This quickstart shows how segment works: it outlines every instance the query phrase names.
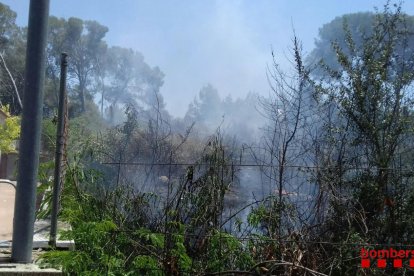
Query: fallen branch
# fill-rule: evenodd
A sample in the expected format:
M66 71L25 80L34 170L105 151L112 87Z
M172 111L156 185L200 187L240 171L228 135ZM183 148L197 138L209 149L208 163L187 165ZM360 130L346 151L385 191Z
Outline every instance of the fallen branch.
M327 274L321 273L303 266L299 265L289 262L274 260L267 260L269 261L264 261L259 263L255 265L248 271L244 271L230 270L203 274L203 276L225 275L233 275L237 274L244 275L258 275L258 273L254 271L257 268L259 268L267 264L272 264L272 266L291 266L302 269L312 274L313 275L324 276L328 276Z
M282 261L276 260L269 260L257 264L250 269L250 271L252 271L259 267L263 266L266 264L271 264L274 266L279 266L283 265L287 266L291 266L305 270L310 273L314 275L325 276L329 276L326 274L324 274L308 268L303 266L299 265L289 262Z
M203 276L207 276L222 275L238 275L236 274L243 275L256 275L258 274L253 272L247 271L241 271L233 270L229 270L227 271L223 271L219 272L209 273L203 274Z

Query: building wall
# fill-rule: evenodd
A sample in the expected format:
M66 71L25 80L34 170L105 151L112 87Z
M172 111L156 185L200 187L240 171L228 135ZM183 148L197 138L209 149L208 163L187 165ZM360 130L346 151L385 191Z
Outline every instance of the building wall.
M0 109L0 124L2 124L6 121L4 120L9 116Z

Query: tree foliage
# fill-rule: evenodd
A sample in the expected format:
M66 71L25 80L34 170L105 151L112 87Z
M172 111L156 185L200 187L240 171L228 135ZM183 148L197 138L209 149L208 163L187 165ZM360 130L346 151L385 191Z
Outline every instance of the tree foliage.
M371 12L361 12L357 13L354 13L342 15L337 17L330 22L325 24L320 28L318 37L315 41L315 47L306 58L306 61L308 65L316 64L322 60L330 68L338 70L340 67L340 63L336 55L336 50L332 47L332 43L334 43L341 48L344 54L348 55L352 54L347 44L347 37L352 37L354 45L354 50L358 51L362 51L362 48L368 38L372 36L375 32L375 25L378 23L379 17L386 16L379 12L375 13ZM406 14L400 13L400 20L404 20L405 28L408 30L414 28L414 17ZM311 72L319 77L323 77L325 74L321 67L317 67ZM408 45L412 45L414 41L412 37L407 37L404 39L408 39ZM406 47L404 46L407 53L412 53L411 46Z
M20 117L16 116L10 116L10 114L8 111L8 108L3 108L2 111L9 115L5 120L3 124L0 124L0 152L5 153L12 152L10 151L15 151L15 142L19 139L20 135Z

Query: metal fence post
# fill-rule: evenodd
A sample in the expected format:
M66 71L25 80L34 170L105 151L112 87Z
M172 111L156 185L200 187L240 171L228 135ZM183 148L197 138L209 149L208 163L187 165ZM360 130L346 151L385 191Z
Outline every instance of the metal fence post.
M47 39L47 31L49 11L49 0L30 0L25 72L24 102L22 114L20 146L19 153L19 163L13 225L12 260L18 263L28 263L32 262L32 253L35 212L36 195L40 145L41 128L45 66L45 51Z
M67 54L62 52L61 57L60 87L59 94L58 119L57 124L56 146L55 161L54 176L53 199L52 204L51 223L49 245L52 247L56 247L57 222L59 210L59 202L61 186L62 164L64 140L65 139L64 134L65 113L66 107L65 105L66 101L66 89L67 67Z

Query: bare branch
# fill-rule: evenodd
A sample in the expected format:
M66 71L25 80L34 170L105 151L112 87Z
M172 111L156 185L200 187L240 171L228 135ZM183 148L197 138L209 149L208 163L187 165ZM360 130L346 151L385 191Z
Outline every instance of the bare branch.
M23 109L23 105L17 88L15 81L6 63L3 54L5 53L0 53L0 58L3 66L7 73L9 78L12 83L14 90L14 92L18 101L20 108Z

